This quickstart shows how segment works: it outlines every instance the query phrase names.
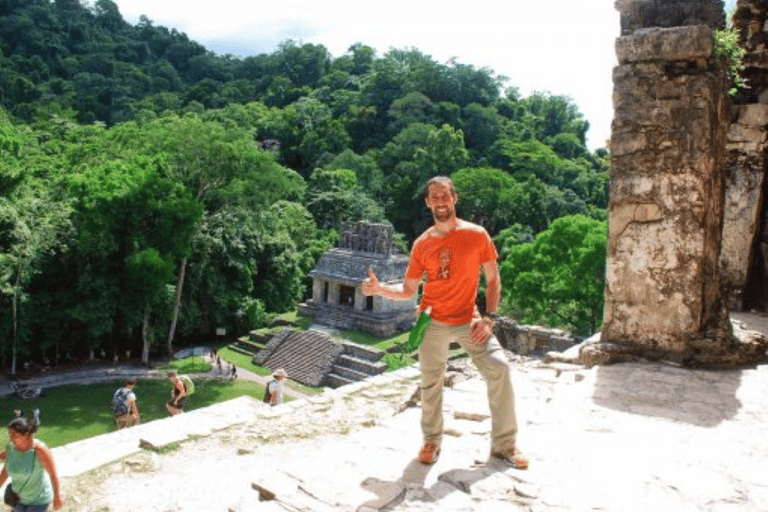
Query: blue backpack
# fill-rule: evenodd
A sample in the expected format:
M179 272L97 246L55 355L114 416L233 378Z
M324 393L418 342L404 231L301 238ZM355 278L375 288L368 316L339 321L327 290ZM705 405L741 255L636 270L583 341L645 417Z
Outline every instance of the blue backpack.
M128 401L127 399L131 390L125 387L124 387L117 390L113 396L112 405L112 409L115 415L117 416L129 413Z

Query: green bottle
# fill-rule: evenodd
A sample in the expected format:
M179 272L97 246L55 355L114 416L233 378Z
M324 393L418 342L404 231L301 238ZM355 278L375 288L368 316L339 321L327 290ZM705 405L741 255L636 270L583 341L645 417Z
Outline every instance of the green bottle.
M419 314L416 323L410 332L408 340L403 346L403 353L410 353L418 349L423 340L424 334L432 319L430 315L431 308L427 308L426 310Z

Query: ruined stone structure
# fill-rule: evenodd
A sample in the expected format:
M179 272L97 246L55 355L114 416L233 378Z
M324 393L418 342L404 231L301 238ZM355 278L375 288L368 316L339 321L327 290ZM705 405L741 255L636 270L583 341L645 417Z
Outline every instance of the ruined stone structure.
M615 43L619 65L614 71L614 116L611 144L612 163L609 220L609 240L603 340L638 345L685 357L694 352L690 338L721 322L719 259L722 227L724 132L727 103L723 91L723 77L713 60L713 30L724 25L721 1L675 3L641 0L617 1L622 21L622 34ZM670 26L674 21L685 25Z
M391 285L402 283L409 258L393 249L391 237L394 229L389 225L358 222L346 223L342 226L338 247L330 250L320 258L316 267L310 274L313 280L313 298L298 307L302 315L313 316L318 323L346 329L357 328L382 337L390 336L401 330L407 330L413 325L418 298L406 301L394 301L378 296L364 296L360 287L368 275L368 269L372 268L380 282Z
M254 355L254 363L275 370L280 367L286 370L290 378L311 387L324 386L337 387L366 379L371 376L380 374L386 371L387 365L380 361L385 352L373 348L359 345L349 342L336 342L326 333L314 330L301 331L287 329L272 337L264 348Z
M493 330L494 334L504 348L518 355L534 355L543 356L551 351L562 352L580 343L582 339L562 330L532 325L522 325L510 318L502 317L496 323Z
M733 120L727 135L726 194L725 213L721 259L724 280L729 292L729 305L732 310L768 310L768 280L766 260L768 253L768 235L764 211L766 152L766 128L768 124L768 29L768 5L758 0L739 0L733 20L734 27L739 31L739 44L745 51L742 75L746 85L734 99Z
M712 364L742 358L733 354L721 284L720 257L723 227L725 184L725 134L730 118L730 104L725 93L725 77L714 55L714 30L725 26L721 0L674 2L663 0L617 0L616 7L620 12L622 32L615 45L619 64L614 71L614 116L611 149L612 161L604 323L600 340L604 348L627 354L662 357L688 363Z

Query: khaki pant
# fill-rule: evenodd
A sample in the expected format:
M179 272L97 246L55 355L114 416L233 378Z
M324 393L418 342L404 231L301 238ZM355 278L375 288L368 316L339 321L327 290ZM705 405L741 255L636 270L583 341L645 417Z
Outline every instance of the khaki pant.
M482 345L472 344L470 336L470 324L453 326L432 320L426 331L419 352L419 358L422 377L421 384L422 416L421 424L425 442L431 442L440 445L443 429L443 412L442 408L443 382L450 342L457 341L470 356L486 382L492 424L491 441L493 450L504 450L515 446L517 427L509 363L498 340L493 335Z
M119 429L134 426L140 423L140 417L138 416L134 418L130 413L121 415L114 417L115 426Z

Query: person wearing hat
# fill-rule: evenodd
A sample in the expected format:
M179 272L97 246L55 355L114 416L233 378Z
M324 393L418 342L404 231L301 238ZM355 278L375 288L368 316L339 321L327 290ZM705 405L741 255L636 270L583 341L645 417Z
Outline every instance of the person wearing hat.
M270 394L270 398L269 402L272 407L283 403L284 382L288 376L285 370L281 368L275 371L272 376L273 380L268 383L268 391Z

